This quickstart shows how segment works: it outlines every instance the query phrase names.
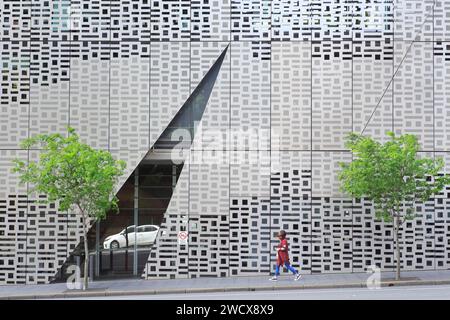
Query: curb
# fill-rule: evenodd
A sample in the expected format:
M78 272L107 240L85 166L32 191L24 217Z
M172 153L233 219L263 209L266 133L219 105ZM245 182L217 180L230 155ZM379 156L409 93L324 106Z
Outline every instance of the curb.
M171 294L207 293L226 292L264 291L311 289L326 289L349 288L366 288L366 282L357 282L354 283L320 284L306 284L285 286L267 286L249 287L245 286L241 287L209 288L193 288L179 289L180 288L169 289L129 290L125 291L118 290L114 291L80 292L74 292L43 294L20 295L10 296L0 296L0 300L13 300L36 299L54 299L75 298L127 296L142 295ZM411 280L401 281L391 280L391 281L381 281L381 287L404 286L437 285L446 285L450 284L450 280Z

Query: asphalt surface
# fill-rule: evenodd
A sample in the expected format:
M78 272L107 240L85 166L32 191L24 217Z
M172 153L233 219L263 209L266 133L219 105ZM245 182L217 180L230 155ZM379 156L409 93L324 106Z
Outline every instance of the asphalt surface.
M144 295L138 295L107 297L67 298L69 300L76 300L80 299L93 300L385 300L450 300L450 285L433 285L431 286L385 287L378 289L356 288L328 289L314 289L271 291L241 292L200 293L184 294Z

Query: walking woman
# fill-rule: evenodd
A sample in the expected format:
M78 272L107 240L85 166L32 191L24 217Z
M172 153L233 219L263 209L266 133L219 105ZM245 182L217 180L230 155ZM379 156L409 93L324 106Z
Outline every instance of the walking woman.
M280 242L277 248L277 263L276 267L275 274L272 278L268 279L272 281L277 281L280 274L280 267L284 266L295 275L294 281L298 281L301 277L300 273L293 267L290 264L289 260L288 247L288 243L286 237L286 233L284 230L280 230L278 234L277 238L281 241Z

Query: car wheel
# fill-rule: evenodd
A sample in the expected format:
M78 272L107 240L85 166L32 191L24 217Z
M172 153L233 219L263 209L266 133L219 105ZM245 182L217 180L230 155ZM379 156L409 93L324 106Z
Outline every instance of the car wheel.
M118 242L116 241L112 241L110 245L111 250L112 249L116 249L120 248L120 246Z

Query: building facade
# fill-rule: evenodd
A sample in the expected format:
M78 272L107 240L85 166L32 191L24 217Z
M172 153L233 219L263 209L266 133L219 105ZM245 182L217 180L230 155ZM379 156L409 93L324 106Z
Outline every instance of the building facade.
M424 155L443 157L450 172L450 20L450 1L446 0L120 0L3 0L0 4L1 101L0 112L0 284L45 283L57 279L63 265L70 264L81 239L80 219L75 212L58 212L57 205L36 203L42 195L31 195L11 171L13 158L37 160L41 150L20 150L19 141L39 133L67 133L67 125L76 129L83 141L96 148L106 149L127 162L127 172L117 187L123 206L120 214L92 226L93 277L116 273L153 278L219 277L270 273L274 267L275 234L280 228L288 231L293 265L300 265L303 273L365 272L371 264L390 271L395 265L392 225L375 221L371 202L350 200L339 191L336 175L339 162L352 160L344 145L344 136L355 130L385 141L387 131L418 134ZM433 199L416 205L417 218L402 227L401 250L404 270L448 269L450 265L450 187ZM182 161L172 166L151 153L160 150L162 136L199 89L202 93L207 83L213 84L196 125L187 124L194 140L182 154ZM107 236L142 225L160 226L154 245L114 250L102 246ZM210 70L218 71L213 78L208 76ZM188 239L179 239L185 231Z

